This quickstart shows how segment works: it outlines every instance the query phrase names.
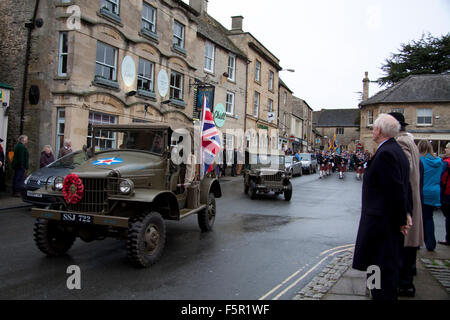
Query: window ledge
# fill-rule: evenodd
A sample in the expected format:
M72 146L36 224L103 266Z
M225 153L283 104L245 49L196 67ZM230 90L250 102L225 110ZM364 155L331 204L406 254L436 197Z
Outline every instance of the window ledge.
M98 13L99 16L105 18L110 21L119 25L123 27L122 20L120 16L116 14L111 12L108 10L102 7Z
M418 127L431 127L434 125L432 124L417 124Z
M156 33L146 29L142 28L140 34L142 36L149 39L150 40L156 42L158 45L159 43L159 38L157 34Z
M55 5L57 7L66 7L70 6L74 4L73 0L71 0L67 2L62 2L62 0L58 0Z
M185 108L186 106L185 102L183 100L179 100L171 98L170 100L170 104L178 108Z
M141 89L138 89L137 91L137 95L142 97L152 99L150 100L156 101L156 94L153 92Z
M116 89L118 92L119 88L119 83L116 81L109 80L98 76L95 76L94 82L93 80L94 85L97 85L109 88L110 89Z
M174 44L172 47L172 51L173 51L186 57L187 55L187 51L183 48L179 46Z

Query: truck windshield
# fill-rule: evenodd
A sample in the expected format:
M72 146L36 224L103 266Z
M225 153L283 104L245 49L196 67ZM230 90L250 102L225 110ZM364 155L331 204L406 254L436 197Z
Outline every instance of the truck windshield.
M125 150L136 150L149 152L161 155L164 151L164 131L158 130L96 130L94 139L91 138L95 152L96 152L120 149Z

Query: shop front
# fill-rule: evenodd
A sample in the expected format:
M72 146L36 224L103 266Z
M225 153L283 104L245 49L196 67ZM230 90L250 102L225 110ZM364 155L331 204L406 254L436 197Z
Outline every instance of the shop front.
M416 144L421 140L428 140L432 144L434 152L439 156L443 156L445 153L445 147L450 141L450 130L442 130L442 132L436 133L427 133L419 132L421 133L411 131L411 132L414 136L414 137Z

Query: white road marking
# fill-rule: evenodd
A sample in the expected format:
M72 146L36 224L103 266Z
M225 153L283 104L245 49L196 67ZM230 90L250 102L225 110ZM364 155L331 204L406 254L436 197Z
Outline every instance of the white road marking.
M328 258L342 252L347 251L353 250L354 243L351 245L347 245L334 248L325 251L320 254L319 257L329 252L338 249L342 249L330 253L319 261L319 262L293 282L284 290L280 292L277 296L276 296L271 300L277 300L285 294L302 280L306 277ZM304 270L308 265L308 264L295 272L278 285L271 290L259 299L257 300L264 300L282 287L288 283L296 276Z

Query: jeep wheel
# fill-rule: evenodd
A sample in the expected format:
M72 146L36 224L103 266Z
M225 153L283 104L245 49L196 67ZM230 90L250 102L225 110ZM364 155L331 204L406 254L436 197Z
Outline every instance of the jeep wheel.
M65 254L72 246L76 240L76 236L70 233L66 232L58 221L40 219L36 219L34 226L34 239L37 246L42 252L50 256L59 256Z
M285 201L290 201L292 197L292 186L291 182L289 182L287 190L284 191L284 195Z
M129 259L131 263L138 267L143 267L145 268L151 266L159 260L163 252L166 237L165 232L165 226L164 221L160 214L156 212L152 212L140 215L136 217L130 218L127 242L128 259Z
M249 185L247 185L244 181L244 194L246 194L247 195L249 191Z
M216 213L216 202L215 197L213 193L210 193L208 198L208 202L207 207L206 209L198 213L198 223L200 228L203 232L207 232L212 230L215 221Z

